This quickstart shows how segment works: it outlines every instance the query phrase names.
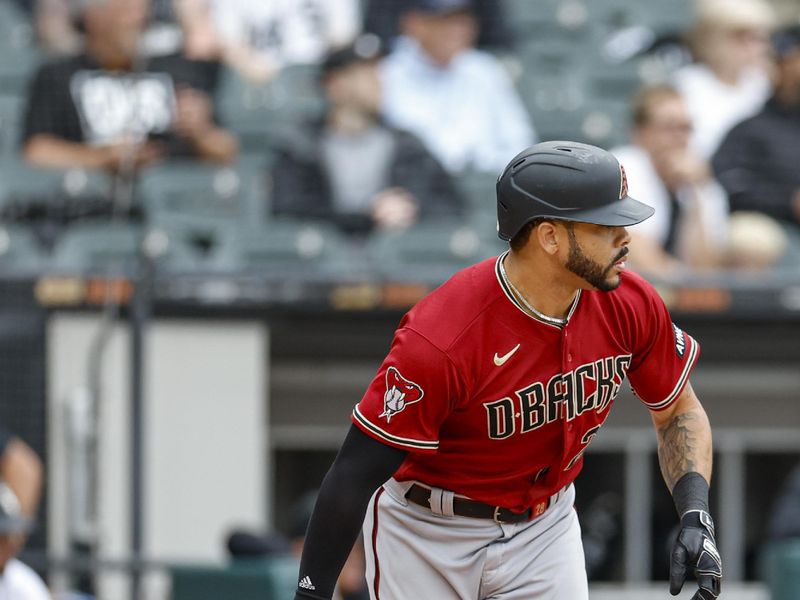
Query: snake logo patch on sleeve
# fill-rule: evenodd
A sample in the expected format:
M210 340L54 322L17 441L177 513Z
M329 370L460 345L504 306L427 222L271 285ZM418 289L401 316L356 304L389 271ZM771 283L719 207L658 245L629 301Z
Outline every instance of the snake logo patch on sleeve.
M395 367L389 367L386 373L386 391L384 395L384 411L378 417L386 417L387 424L394 415L402 411L409 405L420 401L424 397L424 392L419 385L403 377Z

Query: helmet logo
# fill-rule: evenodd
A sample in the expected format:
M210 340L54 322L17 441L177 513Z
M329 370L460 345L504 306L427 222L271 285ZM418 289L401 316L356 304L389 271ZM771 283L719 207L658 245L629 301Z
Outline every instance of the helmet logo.
M624 199L628 194L628 183L626 173L624 168L621 164L619 165L621 177L620 186L620 191L619 200Z

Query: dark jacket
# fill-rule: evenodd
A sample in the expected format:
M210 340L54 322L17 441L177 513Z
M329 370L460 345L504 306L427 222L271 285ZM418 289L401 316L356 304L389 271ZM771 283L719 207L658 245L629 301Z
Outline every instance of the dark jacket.
M322 219L335 223L348 230L365 230L371 228L371 219L369 215L340 214L335 211L330 180L326 172L320 142L323 124L319 122L295 129L277 143L277 156L272 172L272 191L271 210L273 214ZM453 219L463 215L464 204L451 177L425 147L419 139L409 133L383 125L392 134L395 142L395 150L388 172L388 180L384 188L399 187L408 191L419 202L419 220L440 218Z
M712 159L713 168L717 178L728 194L731 210L758 211L787 222L797 223L798 219L791 207L792 199L800 188L800 106L793 109L783 106L773 98L765 106L759 114L742 122L731 130Z

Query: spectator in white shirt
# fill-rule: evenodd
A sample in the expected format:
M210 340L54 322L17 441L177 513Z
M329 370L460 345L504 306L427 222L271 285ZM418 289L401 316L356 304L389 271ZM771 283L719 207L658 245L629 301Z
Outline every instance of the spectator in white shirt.
M43 474L41 461L38 456L26 443L4 430L0 430L0 600L50 600L51 597L43 581L31 568L19 561L16 556L24 546L28 534L33 524L41 494Z
M630 145L612 150L624 168L627 175L630 194L643 200L656 209L655 216L644 223L630 228L631 240L631 262L638 270L652 275L668 277L689 269L700 269L721 266L724 255L728 222L728 206L726 193L713 178L707 161L688 147L693 125L685 104L677 90L665 85L642 89L633 101L633 127Z
M267 81L276 75L283 66L295 64L317 64L324 58L330 49L342 46L352 41L361 29L360 0L306 0L302 2L295 0L208 0L210 9L210 17L219 37L223 59L249 79L258 82Z
M20 539L24 538L30 527L30 520L23 516L21 505L16 495L6 483L0 482L0 600L52 600L44 582L31 568L15 558L21 544Z
M768 72L769 58L769 34L775 23L774 11L766 0L697 0L697 11L694 25L689 33L689 40L696 62L679 69L674 76L674 84L682 94L694 126L691 147L707 159L711 157L728 131L739 122L758 112L770 94L770 84Z
M501 170L509 158L536 141L530 120L504 67L494 56L474 48L478 31L470 0L415 0L413 7L401 16L401 35L394 50L382 63L384 90L383 113L390 124L418 135L449 172L457 172L467 169L493 171Z

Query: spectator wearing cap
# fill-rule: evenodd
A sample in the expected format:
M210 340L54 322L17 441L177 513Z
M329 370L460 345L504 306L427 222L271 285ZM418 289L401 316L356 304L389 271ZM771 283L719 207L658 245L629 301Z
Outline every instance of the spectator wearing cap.
M33 524L41 493L42 483L42 467L40 459L30 447L17 437L4 430L0 430L0 599L50 600L50 596L44 583L34 571L16 558L22 548Z
M759 111L769 95L769 35L775 23L774 11L766 0L697 0L695 20L689 32L689 43L696 62L681 68L675 73L673 82L683 96L694 126L691 142L692 148L706 158L710 158L730 128Z
M22 152L25 159L35 166L59 168L93 168L115 170L128 166L145 166L163 157L180 156L220 163L230 162L239 151L236 138L215 123L212 99L214 79L208 63L191 61L178 54L143 59L138 53L147 19L149 0L80 0L80 13L85 33L85 53L48 62L39 69L30 88L24 123Z
M482 49L497 51L510 50L513 42L513 37L507 26L503 4L493 0L472 0L474 10L479 26L479 32L476 46ZM400 17L409 7L413 8L415 0L368 0L365 7L364 24L364 30L379 36L385 44L392 46L399 33Z
M382 122L378 114L382 92L377 63L381 55L380 42L376 36L366 35L358 38L354 43L331 52L324 61L320 83L329 106L323 120L295 128L278 144L278 156L272 172L273 188L272 212L276 214L327 220L350 232L365 232L374 227L385 229L403 229L422 219L458 217L462 211L461 200L449 175L416 137Z
M420 138L449 171L456 172L467 169L496 172L502 169L510 157L536 141L530 120L507 72L495 57L474 47L479 31L470 0L414 0L402 15L400 28L403 35L398 39L393 51L381 64L381 73L384 84L383 113L390 124L410 131Z
M800 222L800 171L798 160L800 156L800 24L780 30L773 36L773 44L776 63L776 78L772 96L761 111L732 129L713 158L713 168L719 180L728 192L732 209L738 211L757 211L776 219L796 237Z

